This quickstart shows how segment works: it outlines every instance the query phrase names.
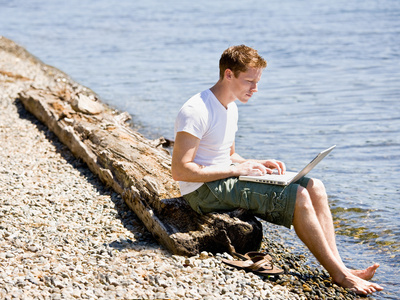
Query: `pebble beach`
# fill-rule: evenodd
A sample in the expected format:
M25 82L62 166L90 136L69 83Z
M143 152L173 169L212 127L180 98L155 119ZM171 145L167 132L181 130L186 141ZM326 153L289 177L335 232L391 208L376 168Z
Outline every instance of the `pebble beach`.
M275 241L273 231L262 245L279 263L286 273L276 278L266 278L227 266L220 260L230 256L226 253L214 254L204 252L197 256L187 257L173 255L155 241L136 215L126 205L120 196L102 183L81 160L74 157L52 132L25 109L18 99L18 93L32 85L41 88L70 79L61 73L54 77L54 70L26 56L9 52L0 47L0 251L0 299L355 299L355 295L333 284L325 272L306 266L302 257L291 253ZM0 45L7 39L0 37Z

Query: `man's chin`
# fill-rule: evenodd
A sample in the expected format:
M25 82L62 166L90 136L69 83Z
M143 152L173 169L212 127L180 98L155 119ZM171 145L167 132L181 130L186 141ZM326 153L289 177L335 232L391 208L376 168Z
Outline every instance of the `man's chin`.
M238 100L240 101L240 102L245 104L246 103L250 100L251 96L250 95L246 95L246 96Z

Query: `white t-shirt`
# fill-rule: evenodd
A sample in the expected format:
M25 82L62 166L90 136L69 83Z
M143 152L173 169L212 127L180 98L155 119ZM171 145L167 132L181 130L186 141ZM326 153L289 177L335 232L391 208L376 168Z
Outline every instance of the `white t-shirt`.
M194 160L195 163L208 167L217 166L231 166L231 162L230 155L231 147L235 139L235 135L237 130L238 114L237 104L233 102L229 104L227 109L223 106L209 89L190 98L182 107L179 112L175 122L175 133L183 131L191 134L200 139L199 147ZM192 192L201 186L204 183L194 182L186 182L180 181L179 184L182 196Z

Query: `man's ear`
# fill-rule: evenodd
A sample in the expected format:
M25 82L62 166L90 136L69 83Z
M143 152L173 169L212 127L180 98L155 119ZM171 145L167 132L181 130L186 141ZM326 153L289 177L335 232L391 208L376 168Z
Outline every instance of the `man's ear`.
M231 80L233 77L234 75L232 71L233 70L227 69L225 71L225 77L227 80Z

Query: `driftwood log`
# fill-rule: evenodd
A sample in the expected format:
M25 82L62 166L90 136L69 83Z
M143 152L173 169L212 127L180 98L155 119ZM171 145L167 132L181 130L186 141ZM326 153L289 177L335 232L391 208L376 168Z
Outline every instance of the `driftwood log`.
M50 84L34 83L41 76L33 74L32 67L29 65L31 83L19 93L19 97L26 109L34 115L52 131L72 152L77 157L81 158L100 179L121 195L126 203L136 214L157 240L174 254L191 256L206 251L214 253L228 251L245 252L259 248L262 238L262 225L256 218L240 210L227 213L216 213L200 215L193 211L180 196L177 184L172 178L170 170L171 156L163 146L166 141L162 138L155 140L148 140L132 129L126 121L131 117L126 113L120 113L103 104L93 92L81 86L60 71L39 61L21 47L3 37L0 41L0 50L13 53L28 64L37 66L48 78ZM61 76L64 80L59 84ZM7 69L1 72L8 73Z

